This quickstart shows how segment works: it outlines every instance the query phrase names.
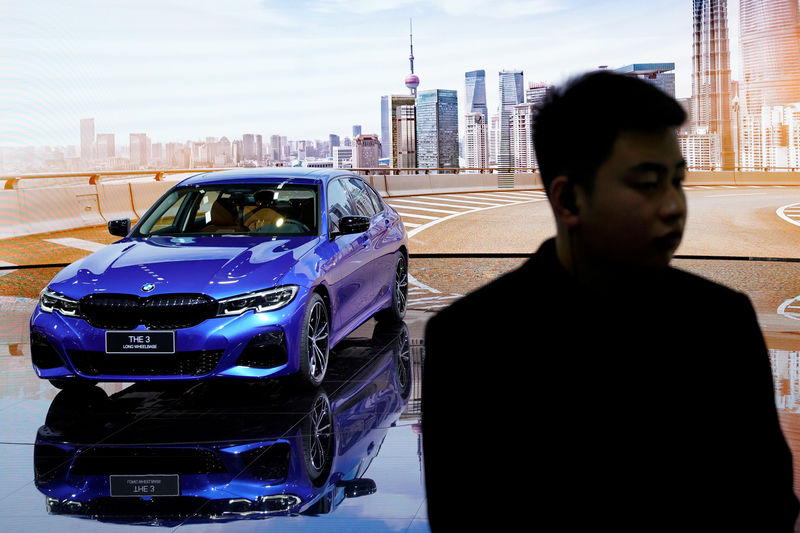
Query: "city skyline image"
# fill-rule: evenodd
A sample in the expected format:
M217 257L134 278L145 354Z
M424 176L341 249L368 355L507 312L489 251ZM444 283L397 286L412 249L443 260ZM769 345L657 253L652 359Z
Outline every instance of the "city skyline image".
M32 5L3 3L0 14L7 22L0 31L0 52L5 64L0 102L5 112L0 127L0 146L79 145L79 121L93 117L97 134L116 134L116 145L125 145L130 134L145 132L154 143L182 142L210 137L234 139L249 132L300 139L327 139L332 132L346 137L354 124L362 125L364 133L380 133L380 96L408 93L404 81L409 72L409 19L413 20L415 72L420 78L419 90L456 90L459 94L459 118L465 113L464 72L485 69L489 113L498 105L497 74L500 70L522 70L532 79L556 83L573 74L605 64L614 67L641 61L675 61L678 95L690 95L691 23L681 2L659 1L642 5L631 0L606 2L490 1L453 2L445 0L374 2L260 2L239 0L225 5L210 2L122 3L82 2L68 6L46 1ZM650 26L654 16L660 21L656 31ZM632 57L629 42L637 43Z

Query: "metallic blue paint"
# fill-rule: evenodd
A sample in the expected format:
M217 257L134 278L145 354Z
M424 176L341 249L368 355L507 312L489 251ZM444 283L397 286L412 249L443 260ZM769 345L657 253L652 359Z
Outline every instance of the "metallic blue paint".
M330 348L375 313L392 305L392 283L396 258L400 254L407 254L408 237L399 215L387 204L371 218L370 230L362 234L340 235L331 240L328 233L327 190L329 182L341 177L360 179L357 175L336 169L241 169L203 174L183 180L161 198L182 187L206 187L243 184L284 184L316 187L319 226L316 236L218 235L136 236L143 222L156 208L158 201L133 228L129 236L66 267L53 278L47 288L75 300L94 294L128 294L147 297L179 293L205 294L216 300L285 285L298 285L298 293L287 306L273 311L259 312L249 310L240 315L210 318L194 326L175 330L176 352L223 350L223 355L213 371L201 375L151 374L88 374L79 372L67 350L105 352L105 329L93 327L84 319L43 311L38 304L30 320L31 335L37 334L47 341L61 360L61 365L42 367L34 363L36 374L44 379L111 381L187 380L213 377L262 378L287 375L299 371L301 330L308 296L315 291L324 295L331 317ZM253 336L270 331L283 331L288 359L285 364L263 369L237 365L237 360ZM143 324L130 331L149 331ZM155 285L151 291L142 292L147 284Z

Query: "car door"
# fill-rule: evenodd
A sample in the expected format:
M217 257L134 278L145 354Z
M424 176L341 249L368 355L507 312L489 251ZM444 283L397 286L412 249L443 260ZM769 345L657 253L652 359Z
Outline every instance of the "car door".
M362 251L365 247L366 239L364 234L338 235L331 239L339 229L339 222L344 216L357 214L343 179L337 179L329 182L327 189L328 228L329 250L326 265L328 285L332 301L333 316L332 320L333 328L337 331L347 327L362 311L365 304L363 287L367 281L365 270L365 257Z
M364 293L365 307L370 307L376 304L381 295L386 292L394 279L394 262L393 249L386 247L388 226L384 222L382 202L375 198L376 194L364 181L356 177L351 177L346 180L345 184L351 196L356 214L370 217L371 221L370 227L366 234L366 242L364 248L359 251L364 257L366 283L364 287Z

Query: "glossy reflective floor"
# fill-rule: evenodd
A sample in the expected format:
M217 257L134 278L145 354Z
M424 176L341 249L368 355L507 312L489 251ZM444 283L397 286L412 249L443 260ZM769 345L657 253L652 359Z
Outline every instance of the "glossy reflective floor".
M522 263L522 259L459 259L411 259L410 309L403 328L376 330L374 321L367 322L336 348L328 376L319 394L300 394L281 383L157 387L108 383L87 394L62 393L35 377L30 365L27 323L38 291L57 269L18 270L0 277L0 517L1 532L77 531L130 531L154 525L180 531L255 530L271 527L284 531L428 532L421 453L420 387L423 327L432 314L471 290ZM674 265L746 292L753 303L768 346L781 425L794 457L800 457L800 262L681 260ZM795 490L800 495L800 462L795 458ZM484 428L478 420L466 433L476 434ZM642 307L659 304L642 295ZM724 384L708 384L724 394ZM712 306L709 312L726 313Z
M385 328L368 321L335 348L325 382L316 392L300 393L290 384L276 381L259 383L221 382L169 386L140 384L106 384L83 391L61 391L35 377L30 366L26 323L32 309L31 299L1 296L0 309L4 320L0 334L0 531L128 531L149 525L191 531L231 530L248 531L277 526L281 531L428 531L421 452L420 404L421 338L427 313L411 310L403 326Z

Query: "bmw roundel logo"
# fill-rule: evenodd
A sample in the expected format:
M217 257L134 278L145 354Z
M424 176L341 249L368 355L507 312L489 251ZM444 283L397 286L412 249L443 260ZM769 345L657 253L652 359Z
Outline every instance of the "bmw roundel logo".
M152 283L147 283L142 286L141 290L145 292L149 292L153 290L155 287L156 286Z

